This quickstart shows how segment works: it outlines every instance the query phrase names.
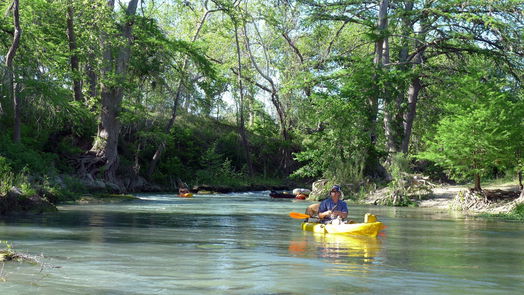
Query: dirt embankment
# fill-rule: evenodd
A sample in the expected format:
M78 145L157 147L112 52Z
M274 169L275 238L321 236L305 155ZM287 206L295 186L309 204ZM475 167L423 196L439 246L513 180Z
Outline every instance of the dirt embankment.
M464 186L456 186L446 185L437 187L432 189L432 195L428 199L420 200L418 203L419 207L426 207L444 209L451 209L451 204L456 195L461 191L465 191L469 189Z
M438 209L459 210L456 208L457 200L457 196L464 195L470 191L469 186L459 185L443 185L432 188L432 194L427 196L422 199L414 199L420 208L433 208ZM516 203L524 200L516 199L519 195L520 189L518 185L512 184L502 184L500 185L489 185L482 188L487 192L496 192L496 191L508 194L511 193L514 197L510 198L490 200L485 200L483 205L469 208L467 211L473 213L507 213L513 209ZM389 193L389 188L384 188L371 194L365 202L372 205L378 199L383 197Z
M519 186L514 184L503 184L499 185L489 185L484 187L483 196L472 196L469 188L465 186L444 186L433 188L433 194L429 199L420 201L419 204L420 207L443 208L467 211L473 213L489 213L493 214L502 213L509 213L520 200L518 200L520 192ZM469 197L469 200L465 200Z

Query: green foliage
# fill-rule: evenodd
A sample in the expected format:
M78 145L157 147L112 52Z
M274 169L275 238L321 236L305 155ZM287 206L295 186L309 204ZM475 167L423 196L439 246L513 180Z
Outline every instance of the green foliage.
M403 206L416 206L415 198L420 199L432 193L431 187L424 183L424 181L420 182L417 175L412 174L410 165L411 161L410 157L402 153L397 153L392 156L390 165L388 169L391 175L391 180L388 184L390 195L382 203L386 205Z
M13 184L14 180L14 175L8 162L6 158L0 156L0 195L4 195L9 191Z
M24 196L32 196L37 194L37 192L33 185L29 182L27 174L22 174L15 178L15 186L19 188Z
M407 105L406 94L412 78L419 77L423 86L418 102L416 119L410 148L461 180L477 173L488 175L494 170L522 170L524 165L523 100L519 77L523 62L520 12L512 1L489 2L479 1L468 2L467 12L460 1L434 1L423 8L417 3L412 11L406 11L407 5L390 5L387 30L377 31L377 13L364 1L335 1L327 5L310 5L311 1L246 1L237 6L231 1L144 1L135 16L125 15L125 1L114 9L104 0L21 0L23 35L14 63L21 101L22 144L13 144L8 134L13 126L13 110L7 83L0 83L0 130L7 130L0 137L0 172L4 180L1 184L27 183L20 175L32 176L75 172L74 157L89 150L97 129L101 106L101 86L117 86L123 89L122 101L114 104L120 124L118 149L121 167L118 177L137 172L143 176L158 145L165 142L166 147L152 180L161 184L171 184L177 177L188 181L219 183L249 182L244 174L246 158L238 133L237 64L233 26L239 25L245 99L243 109L256 180L288 176L282 167L284 150L293 151L303 167L293 163L296 177L326 177L337 183L357 184L385 158L386 140L382 122L386 111L392 115L392 129L398 143L403 133ZM386 36L390 49L389 64L381 66L373 62L374 42ZM12 17L9 13L0 20L0 47L5 53L12 42ZM117 54L129 44L121 30L125 24L133 24L129 64L116 64ZM66 31L66 7L72 6L77 49L71 52ZM49 179L39 183L54 195L83 188L73 180L63 188ZM405 180L403 168L392 166L393 188L401 189ZM73 78L81 80L84 101L74 101L71 86ZM175 126L165 131L176 97L179 101ZM285 122L279 122L274 112L276 98L286 115ZM79 57L80 70L72 72L70 62L72 56ZM127 76L117 76L115 68L123 66L129 69ZM292 138L284 142L279 132L285 126ZM0 11L6 11L11 1L2 1ZM254 56L246 51L247 36ZM404 63L403 54L413 58ZM394 159L394 166L406 160ZM486 56L496 62L485 62Z
M15 173L21 172L25 167L33 173L45 174L53 172L55 170L53 163L56 158L56 155L52 153L45 153L29 147L23 144L16 144L7 136L5 135L0 138L0 155L4 156L8 160L10 165Z
M210 62L203 54L202 50L191 43L181 40L170 40L162 30L155 19L148 18L140 16L135 16L133 35L135 38L133 45L133 54L131 62L131 70L137 77L146 78L155 77L161 73L167 71L170 61L176 53L180 53L194 62L197 70L209 77L214 78L216 74L214 67ZM182 75L187 75L187 73L179 73Z
M390 169L389 169L391 176L392 180L388 185L393 192L393 194L399 196L403 198L407 197L406 176L410 171L410 163L409 158L402 153L396 153L391 159Z
M57 145L57 150L55 151L59 154L64 155L72 155L79 154L83 151L74 143L74 138L71 136L63 136L59 141Z
M167 185L173 185L178 177L191 184L195 181L219 184L224 184L228 182L235 186L251 184L249 182L284 177L277 164L281 161L280 154L282 147L289 144L281 140L277 132L271 129L276 127L272 121L268 126L261 125L249 134L252 159L256 172L253 179L246 179L245 174L245 155L241 146L237 127L226 122L203 118L195 115L184 114L179 117L167 139L165 152L153 176L155 183ZM148 161L154 152L155 144L150 144L163 137L161 132L148 133L147 142L140 157ZM215 175L226 175L225 179L214 179ZM242 174L241 179L235 179L238 174ZM267 132L267 134L260 134L260 132ZM158 138L153 134L159 134Z
M32 185L29 181L29 170L25 168L22 171L15 173L12 171L7 159L1 156L0 157L0 196L7 194L12 187L16 187L20 189L23 195L28 196L36 194L36 191Z
M243 178L244 178L244 174L235 170L232 166L231 160L222 156L216 152L216 142L202 155L200 162L204 168L196 172L196 184L227 185L237 186L244 183Z
M61 177L64 184L64 189L65 187L66 191L62 191L62 193L66 193L70 192L77 193L81 193L86 192L84 185L78 180L79 179L71 176L65 175Z
M512 211L508 212L509 213L489 214L481 214L482 217L490 218L494 218L506 220L513 220L524 221L524 203L520 203L515 206Z
M515 215L517 215L523 218L524 220L524 204L517 204L519 205L515 206L514 210L511 212Z
M515 101L508 92L504 90L505 86L503 82L493 77L481 70L474 74L467 75L456 79L451 87L444 91L443 106L446 113L439 122L435 134L425 137L428 145L427 150L419 154L420 158L431 160L448 170L453 178L461 180L477 175L487 175L492 167L496 167L503 170L511 166L514 159L515 144L522 145L522 143L511 140L520 129L518 118L522 118L522 102Z
M5 250L9 252L14 253L12 244L9 242L4 240L0 240L0 244L4 245L4 249L2 250Z
M6 261L7 260L11 260L16 254L16 253L13 249L12 243L9 242L4 240L0 240L0 245L3 245L3 248L0 248L0 262ZM0 271L0 281L5 281L4 274L2 273L3 267Z
M339 91L335 83L331 87L329 93L324 93L313 96L313 102L304 106L303 117L304 128L317 130L304 134L302 143L304 150L295 154L297 160L306 164L295 172L294 176L313 177L324 176L338 183L354 183L362 180L365 166L368 155L369 143L368 139L369 135L366 129L369 123L369 111L366 107L366 101L371 89L369 82L373 73L362 63L362 68L353 69L349 77L342 79L343 85ZM333 83L338 82L333 79Z

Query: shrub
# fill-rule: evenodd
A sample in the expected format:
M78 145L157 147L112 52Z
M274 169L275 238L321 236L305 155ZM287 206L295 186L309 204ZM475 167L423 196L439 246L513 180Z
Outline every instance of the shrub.
M13 172L20 172L25 168L29 169L32 173L45 174L55 171L54 165L54 161L57 157L55 154L39 152L29 148L23 144L13 143L11 139L7 136L0 137L0 154L8 159Z
M232 165L232 161L229 159L216 152L216 144L213 144L202 156L200 161L204 169L198 170L196 173L196 182L200 184L212 184L238 186L244 184L245 175L241 172L236 171Z
M524 203L520 203L522 204L518 204L513 210L512 213L517 216L518 216L522 219L524 219Z
M9 164L7 159L4 157L0 156L0 195L3 195L7 193L13 184L14 180L14 175Z
M432 193L430 184L421 177L410 173L410 159L402 153L393 155L389 168L392 179L388 186L390 189L390 195L382 201L384 205L405 206L416 206L416 204L413 200L414 197L420 199L424 196Z

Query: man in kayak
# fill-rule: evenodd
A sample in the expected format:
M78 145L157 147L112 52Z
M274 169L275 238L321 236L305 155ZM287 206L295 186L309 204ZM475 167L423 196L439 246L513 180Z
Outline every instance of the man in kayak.
M318 216L322 223L331 223L332 221L337 219L342 220L346 219L348 215L348 211L347 204L341 198L342 193L339 185L334 185L331 189L330 193L330 197L324 200L320 203Z

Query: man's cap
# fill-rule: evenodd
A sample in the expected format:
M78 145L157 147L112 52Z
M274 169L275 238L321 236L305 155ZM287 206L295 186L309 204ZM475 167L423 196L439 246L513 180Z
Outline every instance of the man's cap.
M340 191L340 186L336 185L334 185L333 187L332 185L331 192L340 192L341 190Z

